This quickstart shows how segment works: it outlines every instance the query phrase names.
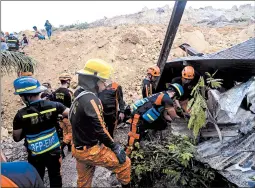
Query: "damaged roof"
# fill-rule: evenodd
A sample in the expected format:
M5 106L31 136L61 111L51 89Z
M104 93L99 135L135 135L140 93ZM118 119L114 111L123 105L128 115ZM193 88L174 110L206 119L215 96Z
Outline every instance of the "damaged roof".
M201 137L207 137L206 140L198 144L197 149L196 159L204 163L209 164L210 167L215 169L230 181L240 187L248 187L248 183L255 174L255 114L250 111L245 110L239 107L239 115L235 118L240 120L240 123L218 124L223 138L222 143L218 137L216 130L213 125L209 125L201 131ZM171 82L172 78L179 76L181 76L181 72L184 66L191 65L195 68L196 74L202 76L206 72L214 73L217 70L216 78L220 78L224 79L224 85L226 89L231 89L234 85L234 81L246 82L250 79L255 76L255 37L244 42L227 49L211 54L207 54L201 57L197 56L190 56L176 59L170 62L166 63L158 84L157 90L163 90L165 83ZM188 130L187 125L181 129L179 122L175 127L177 134L190 134L190 130ZM251 128L245 134L239 130L246 128L247 127ZM173 128L174 123L170 126ZM235 102L230 104L236 104ZM251 168L252 165L254 169Z
M255 57L255 38L253 38L241 43L236 45L232 47L215 53L207 55L209 57L213 59L253 59L254 61Z
M204 75L205 72L214 73L217 69L218 71L215 77L224 79L224 84L225 88L230 89L233 85L233 81L243 82L249 80L249 78L255 75L255 38L253 38L224 50L211 54L206 54L203 56L189 56L175 59L172 61L166 63L163 70L157 86L157 91L164 90L165 83L169 83L175 77L181 76L181 72L184 66L188 65L192 65L195 69L198 76Z
M250 169L250 166L254 166L255 156L255 129L247 134L243 135L239 134L238 136L228 137L224 137L222 144L218 138L214 138L208 141L206 141L198 145L196 159L204 163L206 163L216 170L231 182L235 184L240 187L248 187L248 181L251 181L251 177L255 176L255 170ZM246 164L249 168L241 168L246 166ZM255 124L255 122L252 123Z

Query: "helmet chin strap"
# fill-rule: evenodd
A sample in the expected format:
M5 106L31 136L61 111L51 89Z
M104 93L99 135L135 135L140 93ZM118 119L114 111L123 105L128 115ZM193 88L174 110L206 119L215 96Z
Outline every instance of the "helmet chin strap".
M152 81L152 76L153 75L149 74L149 80Z
M28 96L24 95L24 98L26 106L30 106L30 102L28 98Z

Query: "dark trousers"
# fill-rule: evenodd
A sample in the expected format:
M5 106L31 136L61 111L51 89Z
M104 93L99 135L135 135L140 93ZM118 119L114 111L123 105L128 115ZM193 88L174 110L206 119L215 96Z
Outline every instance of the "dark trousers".
M50 182L50 187L62 187L62 183L61 170L61 162L60 149L57 150L45 153L40 155L34 156L28 155L28 162L34 166L38 172L43 181L45 173L45 168L49 169L48 170L48 174Z
M112 138L113 138L113 135L117 125L117 115L118 114L114 113L110 115L104 115L104 120L106 124L106 126L108 130L108 131Z

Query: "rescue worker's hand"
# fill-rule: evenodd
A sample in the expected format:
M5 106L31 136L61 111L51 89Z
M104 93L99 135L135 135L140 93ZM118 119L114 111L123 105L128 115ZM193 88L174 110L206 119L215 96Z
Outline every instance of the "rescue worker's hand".
M184 117L188 119L190 118L190 114L185 112L184 113Z
M124 113L120 113L119 115L119 119L122 121L123 121L125 116Z
M182 108L180 107L176 107L176 111L177 113L181 113L182 112Z
M112 150L116 155L118 159L120 164L122 164L126 162L126 154L123 148L118 144L116 144L113 148Z

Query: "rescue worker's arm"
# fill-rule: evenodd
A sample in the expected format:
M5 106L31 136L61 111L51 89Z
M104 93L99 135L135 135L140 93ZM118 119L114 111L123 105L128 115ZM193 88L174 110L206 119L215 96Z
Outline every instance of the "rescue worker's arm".
M167 110L164 110L164 114L163 112L164 118L168 121L172 121L171 117L169 116Z
M162 98L162 102L163 104L165 109L164 110L164 118L169 121L172 121L172 119L179 118L179 117L176 113L174 106L173 100L167 95L164 95L163 100Z
M168 105L165 107L164 116L166 119L166 120L171 121L173 120L171 119L180 118L176 113L175 108L172 106L168 106Z
M58 102L56 102L56 106L58 114L62 114L63 117L68 117L69 112L69 108L68 108L62 104Z
M15 142L19 142L20 141L25 137L23 133L23 124L22 119L19 114L18 112L14 118L13 123L13 138Z
M177 107L177 108L181 108L181 106L179 100L178 101L176 98L175 103Z
M123 99L123 94L122 87L120 86L118 86L117 90L118 94L117 92L118 98L119 108L121 113L124 113L125 107L125 103Z
M67 107L70 107L72 102L72 95L70 91L66 94L65 98Z
M124 113L125 107L125 103L123 99L123 95L122 88L121 86L118 86L117 91L118 101L120 112L119 117L121 120L122 121L123 121L125 117Z
M149 96L150 84L146 83L143 83L142 94L143 98L145 98Z
M81 103L85 104L84 105L84 110L86 114L90 119L91 124L92 124L95 131L95 135L98 140L106 146L112 149L114 148L115 144L112 138L107 130L105 126L105 123L103 119L102 111L103 110L99 108L102 108L99 100L96 96L92 95L90 95L91 97L89 98L91 98L89 102L81 98Z

